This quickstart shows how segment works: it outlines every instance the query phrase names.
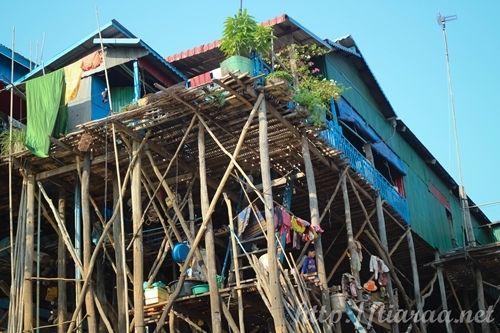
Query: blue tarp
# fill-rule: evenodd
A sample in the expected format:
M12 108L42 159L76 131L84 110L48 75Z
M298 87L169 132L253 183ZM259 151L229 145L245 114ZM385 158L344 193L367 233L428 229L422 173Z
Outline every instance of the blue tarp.
M356 128L360 133L363 138L372 143L372 147L376 152L387 160L395 168L405 176L407 173L407 169L405 163L385 144L381 138L352 107L344 98L340 98L337 103L339 115L339 119Z

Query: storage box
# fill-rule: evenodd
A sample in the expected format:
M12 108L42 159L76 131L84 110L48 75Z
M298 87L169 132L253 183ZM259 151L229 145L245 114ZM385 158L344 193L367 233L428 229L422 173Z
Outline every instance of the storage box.
M144 293L145 299L145 305L149 305L154 304L168 300L168 293L165 288L154 287L153 288L149 288L145 289Z

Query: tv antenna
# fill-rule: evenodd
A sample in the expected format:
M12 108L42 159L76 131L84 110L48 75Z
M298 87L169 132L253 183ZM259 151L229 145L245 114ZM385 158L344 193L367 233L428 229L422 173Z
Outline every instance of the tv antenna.
M463 221L466 238L466 245L475 246L476 242L470 214L470 209L467 196L464 185L464 182L461 164L461 157L459 140L456 116L456 112L451 73L451 69L449 57L448 41L447 37L446 26L447 22L454 21L458 19L457 15L444 16L439 13L437 17L437 23L442 28L445 51L445 58L447 69L449 104L451 113L454 137L456 158L457 164L457 169L459 177L459 195L461 203L463 215Z

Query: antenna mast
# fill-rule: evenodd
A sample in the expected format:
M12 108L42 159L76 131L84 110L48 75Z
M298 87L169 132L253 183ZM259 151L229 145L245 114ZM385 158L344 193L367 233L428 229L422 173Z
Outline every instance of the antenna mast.
M452 81L451 73L451 69L449 57L448 42L446 28L446 22L453 21L458 19L457 15L444 16L438 13L437 19L437 23L442 28L445 51L445 58L447 69L449 103L451 112L453 127L458 174L459 176L459 195L461 203L463 218L463 224L465 231L466 240L465 244L468 246L476 246L476 242L473 228L470 215L470 209L467 196L465 189L461 163L461 156L456 116L456 112Z

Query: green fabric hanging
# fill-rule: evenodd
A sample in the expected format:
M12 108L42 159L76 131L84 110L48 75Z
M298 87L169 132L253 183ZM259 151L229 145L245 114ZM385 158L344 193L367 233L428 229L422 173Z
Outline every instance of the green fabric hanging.
M27 127L25 145L35 156L42 157L48 157L50 142L49 136L53 135L57 137L65 134L67 121L67 109L64 103L65 91L64 68L56 71L26 82L27 114Z

